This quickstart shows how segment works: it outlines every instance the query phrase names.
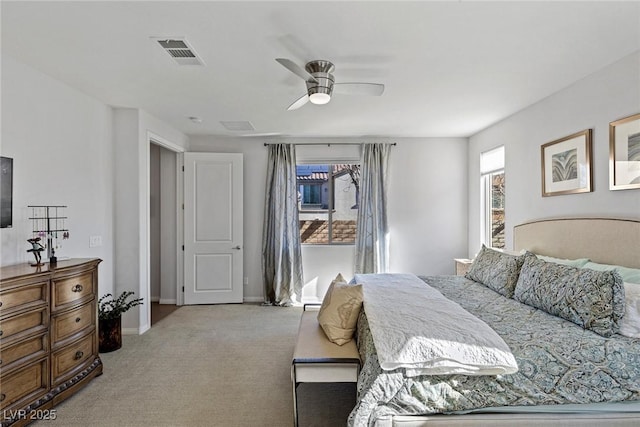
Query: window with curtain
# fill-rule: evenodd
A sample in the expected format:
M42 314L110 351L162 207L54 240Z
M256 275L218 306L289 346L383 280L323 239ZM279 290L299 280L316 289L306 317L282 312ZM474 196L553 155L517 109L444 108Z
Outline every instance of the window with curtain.
M296 168L298 191L299 213L301 243L317 245L342 244L354 244L357 225L357 216L360 179L360 165L355 163L347 164L326 162L321 164L297 164Z
M482 223L482 241L486 246L501 249L505 248L505 175L504 171L505 157L505 152L504 145L482 153L480 158L482 211L481 217Z

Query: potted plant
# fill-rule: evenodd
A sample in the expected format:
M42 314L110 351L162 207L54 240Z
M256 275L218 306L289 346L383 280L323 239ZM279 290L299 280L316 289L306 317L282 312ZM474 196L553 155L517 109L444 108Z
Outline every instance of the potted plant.
M117 350L122 347L121 314L136 306L142 304L143 298L139 298L127 301L130 296L134 295L134 291L124 291L118 298L114 299L113 295L109 293L101 297L98 302L99 332L99 352L104 353Z

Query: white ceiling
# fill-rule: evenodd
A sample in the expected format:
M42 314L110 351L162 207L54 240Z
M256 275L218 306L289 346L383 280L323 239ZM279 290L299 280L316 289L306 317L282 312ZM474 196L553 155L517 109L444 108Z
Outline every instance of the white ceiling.
M329 136L468 136L536 102L640 48L640 2L399 2L317 2L307 1L285 2L144 1L122 2L2 2L2 51L112 106L141 108L187 134L244 135L251 132L228 132L219 121L251 121L257 134L277 134L306 137ZM277 63L275 57L286 57L301 65L312 59L325 59L334 62L336 82L362 81L386 84L382 97L336 95L325 107L308 104L296 111L286 111L287 106L305 92L304 82ZM185 36L207 66L178 66L150 37ZM202 124L191 123L189 116L202 117Z

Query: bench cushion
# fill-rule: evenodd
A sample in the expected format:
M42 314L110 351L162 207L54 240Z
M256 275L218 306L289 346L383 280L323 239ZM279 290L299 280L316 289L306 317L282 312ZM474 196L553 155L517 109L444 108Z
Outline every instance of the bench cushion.
M317 382L325 383L338 382L357 382L360 364L359 354L354 340L340 346L329 341L316 319L316 311L304 311L301 318L298 338L294 352L292 367L292 377L294 384Z
M329 341L319 324L316 317L317 312L311 311L304 311L302 314L299 329L296 346L294 351L293 362L298 363L346 362L359 363L359 355L355 341L351 341L341 346Z

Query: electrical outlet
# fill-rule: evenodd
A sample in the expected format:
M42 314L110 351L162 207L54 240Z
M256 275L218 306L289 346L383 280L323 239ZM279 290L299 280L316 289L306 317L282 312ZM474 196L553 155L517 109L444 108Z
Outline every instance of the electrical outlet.
M244 282L243 280L244 285L248 285L249 283L249 279L248 277L244 277Z
M90 242L89 247L98 247L102 246L102 237L100 236L90 236Z

